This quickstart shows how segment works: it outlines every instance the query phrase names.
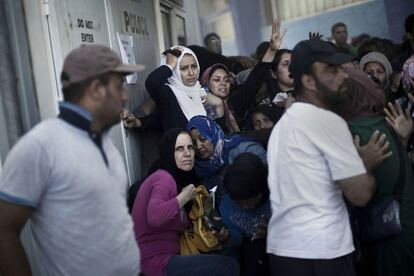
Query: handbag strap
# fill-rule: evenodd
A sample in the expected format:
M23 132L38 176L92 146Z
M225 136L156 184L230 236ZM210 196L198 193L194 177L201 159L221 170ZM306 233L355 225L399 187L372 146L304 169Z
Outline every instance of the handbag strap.
M405 160L404 156L405 152L401 143L401 142L392 129L391 133L397 146L399 157L399 167L400 167L396 185L395 185L393 194L396 200L399 201L400 199L401 194L405 184L406 169L405 166Z

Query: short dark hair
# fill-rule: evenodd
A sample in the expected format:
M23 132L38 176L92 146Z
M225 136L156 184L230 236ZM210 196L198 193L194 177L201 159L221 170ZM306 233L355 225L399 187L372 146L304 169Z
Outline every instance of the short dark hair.
M332 25L331 29L331 33L333 34L336 28L340 27L344 27L346 28L348 27L344 24L346 23L340 22L335 23L334 25Z
M396 55L398 51L397 47L391 40L375 37L374 37L370 39L361 44L357 51L357 55L358 61L365 55L370 52L379 52L385 55L389 60L393 60L393 59Z
M258 61L261 61L266 52L269 47L270 43L269 41L265 41L263 42L262 42L258 45L254 54L254 58Z
M414 33L414 14L410 14L405 20L404 27L405 25L405 31L408 33Z
M281 62L281 58L283 54L288 53L288 54L292 54L292 50L286 49L281 49L277 51L274 58L272 62L272 71L278 70L277 69L277 68L280 62Z
M96 77L90 78L79 83L71 84L70 86L62 88L63 97L65 101L74 103L78 103L84 94L85 89L90 85L93 80L97 79L101 81L104 85L107 85L111 76L115 73L109 72ZM61 80L62 82L68 78L67 74L63 71L61 74Z
M213 32L209 33L204 37L204 45L207 45L208 40L212 37L216 37L220 39L220 37L217 33Z
M249 152L245 152L238 155L235 159L232 164L228 166L223 179L224 185L229 195L232 200L242 200L251 198L260 194L266 193L267 185L267 175L268 171L266 167L258 156Z
M302 94L303 91L302 91L304 87L301 80L302 80L302 76L305 75L315 76L314 68L313 63L314 65L314 61L309 67L306 67L301 75L294 78L294 83L293 81L294 86L294 90L298 96L299 95Z

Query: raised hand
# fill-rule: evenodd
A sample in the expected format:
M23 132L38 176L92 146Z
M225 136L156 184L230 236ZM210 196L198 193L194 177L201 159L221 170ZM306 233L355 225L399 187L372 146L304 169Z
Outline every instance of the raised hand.
M280 33L280 28L281 22L279 18L275 18L275 19L272 25L272 30L269 48L274 51L276 51L281 48L280 47L287 30L286 28L281 32Z
M386 139L386 135L384 134L380 135L380 132L376 129L367 144L363 146L360 145L360 139L357 134L354 138L354 143L359 154L368 172L372 171L374 169L381 164L381 163L392 155L392 153L389 148L389 143Z
M180 57L182 50L182 48L180 47L175 47L177 48L169 49L163 52L164 55L166 55L166 63L174 69L176 66L178 62L178 58Z
M397 101L394 105L388 102L388 108L383 108L386 115L385 119L389 126L391 126L397 134L404 145L407 145L409 139L414 127L413 119L411 117L409 109L403 111L401 105Z
M313 40L316 39L321 40L323 36L323 35L318 32L309 32L309 40Z
M264 62L272 62L275 56L276 52L280 47L284 37L287 31L286 27L281 34L280 29L280 19L276 18L273 23L272 26L272 30L269 47L268 48L266 52L261 61Z
M173 70L177 65L178 61L178 58L172 54L171 53L167 53L166 62L166 64L170 66Z

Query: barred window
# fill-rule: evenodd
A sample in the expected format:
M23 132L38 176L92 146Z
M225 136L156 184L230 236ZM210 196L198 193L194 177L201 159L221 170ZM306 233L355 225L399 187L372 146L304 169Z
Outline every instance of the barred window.
M370 0L262 0L263 13L265 16L266 24L269 25L272 21L276 14L283 20L289 20L306 16L326 11L333 9L345 7L351 5L369 1ZM268 11L272 11L271 13Z

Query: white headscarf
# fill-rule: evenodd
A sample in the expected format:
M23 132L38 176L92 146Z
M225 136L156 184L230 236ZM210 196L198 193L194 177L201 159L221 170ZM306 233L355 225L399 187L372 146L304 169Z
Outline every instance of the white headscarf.
M174 46L170 48L172 49L180 47L181 55L178 59L177 65L173 70L173 75L168 79L168 83L166 83L171 89L176 97L180 107L187 119L188 120L197 115L202 115L206 116L206 111L202 103L202 96L206 95L205 91L201 86L198 80L197 81L193 86L186 86L182 81L179 66L182 58L185 54L189 54L193 56L197 64L198 68L200 68L197 58L193 51L191 49L181 46ZM161 61L161 65L166 65L166 56L162 54ZM198 79L199 75L195 76Z

